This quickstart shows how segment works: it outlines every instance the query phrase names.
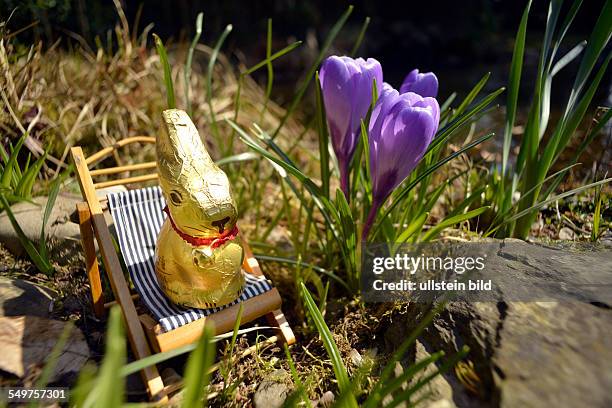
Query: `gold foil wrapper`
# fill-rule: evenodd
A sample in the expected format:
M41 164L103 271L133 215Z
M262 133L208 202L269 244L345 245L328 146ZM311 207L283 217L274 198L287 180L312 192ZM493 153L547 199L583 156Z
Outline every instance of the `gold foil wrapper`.
M169 215L163 224L157 240L155 269L162 290L174 303L188 307L201 308L217 307L232 302L242 293L245 283L242 267L244 252L238 237L231 236L216 248L213 244L200 245L195 243L214 240L232 230L236 225L237 211L227 176L212 160L205 148L198 131L185 111L170 108L162 113L165 129L159 133L156 140L157 162L160 185L167 203Z

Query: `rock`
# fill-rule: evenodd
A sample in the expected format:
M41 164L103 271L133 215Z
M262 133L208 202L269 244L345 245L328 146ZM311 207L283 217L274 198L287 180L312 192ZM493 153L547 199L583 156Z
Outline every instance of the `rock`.
M349 358L351 362L355 367L359 367L363 365L364 359L361 355L356 349L352 348L349 354Z
M445 377L439 374L415 393L411 400L416 401L426 398L424 405L428 407L443 407L454 408L453 395L453 389ZM437 366L431 362L426 368L415 375L410 382L409 386L413 386L423 379L437 370ZM421 361L431 356L423 343L417 340L415 350L415 357L416 361Z
M288 384L291 384L291 379L289 374L283 369L277 369L263 380L257 389L253 398L253 403L256 408L278 408L282 407L287 397L290 392L290 388Z
M28 376L44 367L47 359L68 323L61 321L32 316L19 316L17 317L0 317L0 365L0 369L21 378ZM52 383L67 377L74 378L89 358L90 354L88 345L81 331L77 328L73 327L68 339L57 361L49 382Z
M52 290L23 280L0 277L0 317L25 315L43 317L47 317L52 309L53 303L53 298L56 294Z
M559 240L574 240L575 236L574 231L567 227L563 227L559 232Z
M327 408L333 406L333 405L335 401L335 395L330 391L326 391L317 402L315 406L320 407Z
M612 336L612 305L609 288L612 277L612 252L609 247L565 242L546 246L515 242L490 256L502 257L507 261L504 267L494 271L509 282L516 282L514 287L508 286L496 293L497 301L485 302L450 301L423 333L422 338L433 350L443 350L450 356L465 344L471 347L467 359L473 363L473 368L480 382L470 393L454 374L449 382L453 389L453 400L458 407L490 406L509 407L535 407L544 406L565 407L588 406L596 407L612 406ZM412 303L386 338L390 344L404 338L428 307L423 304ZM554 283L565 292L559 300L545 300L548 283ZM517 286L533 286L534 296L528 301L517 300Z
M55 240L62 244L68 241L71 243L78 243L80 232L78 224L71 221L71 216L75 211L76 203L83 201L75 197L71 197L59 195L57 198L46 227L45 231L47 242L50 240ZM27 202L22 202L15 204L11 207L17 221L27 237L34 242L38 242L40 238L42 220L47 200L47 197L37 197L33 199L34 204ZM12 225L5 212L0 215L0 242L16 255L23 255L25 252Z

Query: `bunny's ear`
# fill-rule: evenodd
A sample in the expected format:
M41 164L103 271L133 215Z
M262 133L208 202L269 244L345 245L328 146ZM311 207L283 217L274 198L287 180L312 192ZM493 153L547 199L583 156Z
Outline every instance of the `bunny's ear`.
M176 180L182 172L193 166L215 166L203 144L199 134L193 122L185 111L176 109L170 109L162 112L162 116L164 124L164 130L158 133L156 143L157 156L160 175L170 180Z

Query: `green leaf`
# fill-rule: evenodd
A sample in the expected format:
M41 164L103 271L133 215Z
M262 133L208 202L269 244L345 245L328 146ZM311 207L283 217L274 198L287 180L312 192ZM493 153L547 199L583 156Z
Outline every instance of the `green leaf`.
M26 132L18 141L14 148L12 149L11 154L9 158L4 167L4 170L0 179L0 185L6 188L11 188L11 180L13 177L13 173L18 165L17 160L19 152L27 136Z
M521 74L523 63L525 44L526 33L528 17L531 4L530 0L524 10L516 37L511 65L508 86L508 90L506 110L507 110L504 137L502 165L502 180L506 173L507 165L512 139L512 127L513 129L516 114Z
M23 173L19 181L15 190L17 195L28 199L32 197L32 193L33 187L37 178L38 177L47 157L47 151L41 156L30 166Z
M280 131L299 104L318 67L327 51L352 12L354 6L350 5L344 13L331 29L317 57L306 74L304 79L293 98L283 117L282 117L278 126L272 135L273 140L277 137Z
M39 252L44 259L48 257L47 251L45 230L50 216L59 192L60 187L62 182L62 177L57 177L53 182L50 190L48 196L42 221L41 228L39 244Z
M210 368L214 362L216 347L212 342L213 334L213 329L210 324L205 324L203 330L202 334L198 342L196 348L189 356L185 370L185 375L184 379L185 389L183 396L182 406L186 408L194 408L206 406L207 398L205 392L210 379Z
M168 59L165 47L160 37L155 34L153 34L154 39L157 51L158 52L163 69L164 73L164 80L166 89L167 103L167 108L172 109L176 108L175 96L174 91L171 68Z
M304 267L311 269L334 280L350 292L350 289L346 282L332 272L328 270L318 266L294 259L285 257L268 255L256 253L255 255L256 259L265 261L269 261L289 264L294 265L300 264Z
M506 219L496 228L490 231L491 234L504 225L508 224L534 211L543 207L548 204L569 196L579 193L586 190L612 181L612 178L609 178L596 182L574 189L568 191L552 197L548 199L544 200L525 209L521 211L513 216Z
M456 365L455 364L465 357L469 351L469 347L464 345L459 352L450 358L439 368L432 373L424 377L413 386L410 387L406 390L401 392L396 396L393 399L389 404L385 404L385 408L394 408L402 403L410 401L410 397L416 393L421 388L426 385L439 375L446 372Z
M353 57L357 54L357 52L359 49L363 40L371 19L368 15L364 21L361 28L354 45L349 55Z
M300 41L296 41L277 52L268 57L251 67L242 73L240 75L249 75L261 68L269 64L279 58L287 54L295 49L300 46L304 42Z
M12 226L17 234L19 240L28 255L39 271L49 276L53 272L53 268L48 259L42 257L31 241L25 234L18 223L4 194L0 192L0 201Z
M604 4L600 15L595 25L588 41L588 45L586 49L577 73L575 78L568 104L568 108L571 108L585 85L588 78L600 54L604 50L612 35L612 1L607 0Z
M427 231L424 235L421 241L426 242L439 234L444 229L451 226L462 222L478 216L483 213L491 207L489 206L484 206L477 209L469 211L463 214L460 214L449 217L447 217L439 223L434 227Z
M203 13L199 12L196 18L196 32L188 50L185 66L184 72L185 94L185 102L187 107L187 111L190 116L194 115L193 114L191 104L190 95L191 85L191 69L193 56L197 45L200 39L202 31L203 19Z
M125 363L126 357L126 341L123 333L122 318L122 312L119 306L115 306L111 309L108 324L105 353L94 388L88 397L84 405L95 407L119 407L123 404L124 388L124 381L119 377L116 374Z
M322 95L318 70L315 74L316 87L315 91L316 103L316 121L319 133L319 156L321 180L322 184L321 189L322 193L326 198L330 198L330 189L329 184L331 175L329 165L329 135L326 118L326 114L324 102Z
M381 372L379 379L372 389L368 398L362 405L363 408L377 408L383 405L382 402L385 395L384 390L386 386L391 383L390 377L394 372L396 362L401 361L410 348L428 325L429 325L438 313L445 307L446 303L442 301L429 310L425 316L416 321L416 327L410 333L408 337L396 350L391 358Z
M337 380L339 389L341 393L350 391L351 386L346 368L342 360L340 352L335 342L331 333L313 299L305 285L300 283L301 292L306 308L312 319L320 335L325 348L331 360L336 380ZM356 407L357 404L354 398L348 400L348 405Z
M206 94L209 110L211 122L211 128L217 142L221 140L213 107L212 102L212 80L214 72L214 67L222 46L225 40L234 27L230 24L225 28L217 42L210 57L208 65L206 83L206 88L207 92Z
M460 115L473 101L480 92L484 86L487 82L491 74L489 71L481 79L473 88L466 97L457 109L454 115L455 117Z
M416 233L419 232L427 219L429 215L429 212L422 212L409 224L408 228L399 235L396 240L398 244L402 243L406 241Z
M300 378L296 368L292 357L288 347L285 342L284 347L285 353L292 377L296 387L295 393L301 398L306 407L309 407L311 404L307 394L306 394L304 386ZM294 405L288 405L292 407Z

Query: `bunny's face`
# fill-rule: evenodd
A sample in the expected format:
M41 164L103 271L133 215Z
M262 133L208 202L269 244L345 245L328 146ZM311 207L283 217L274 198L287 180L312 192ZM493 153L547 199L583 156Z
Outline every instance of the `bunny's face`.
M236 207L232 196L227 177L224 172L220 171L209 171L204 178L200 177L194 177L187 180L185 184L181 183L166 183L163 188L166 193L167 204L174 221L183 232L196 237L211 237L232 229L236 223L237 215Z
M162 189L173 220L182 231L195 237L213 237L233 228L237 218L236 206L232 196L229 180L226 175L212 160L208 154L193 123L187 114L181 110L171 109L163 112L163 117L167 130L167 134L159 134L157 142L158 170Z

